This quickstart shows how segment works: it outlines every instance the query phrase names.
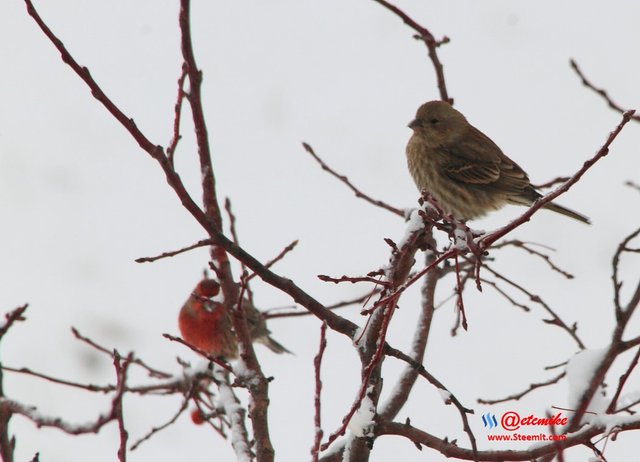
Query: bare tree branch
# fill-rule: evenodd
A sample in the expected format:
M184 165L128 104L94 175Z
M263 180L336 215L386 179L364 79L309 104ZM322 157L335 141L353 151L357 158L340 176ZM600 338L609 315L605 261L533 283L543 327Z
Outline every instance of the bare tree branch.
M395 14L406 24L418 34L417 38L423 41L427 48L429 57L433 65L436 74L437 84L440 94L441 100L453 103L453 99L449 96L446 85L443 66L437 54L437 48L441 45L449 42L449 38L446 37L440 41L437 41L429 30L419 24L399 8L385 0L373 0Z
M304 142L302 144L304 148L318 163L323 169L339 180L355 193L356 197L361 198L375 206L382 208L401 217L404 217L404 212L400 209L387 204L385 202L371 198L370 196L362 192L360 189L353 185L347 177L338 173L330 167L319 157L308 143Z
M320 450L320 445L322 440L323 434L321 423L321 398L322 384L320 371L323 355L326 348L326 335L327 325L323 322L320 329L320 343L318 353L314 359L315 383L314 408L315 408L314 421L314 440L311 452L313 462L318 462Z
M623 108L612 100L604 89L597 87L588 80L574 59L570 59L570 66L576 73L580 79L583 85L592 90L596 93L600 95L607 103L609 107L622 114L628 111ZM634 115L632 119L640 122L640 116Z

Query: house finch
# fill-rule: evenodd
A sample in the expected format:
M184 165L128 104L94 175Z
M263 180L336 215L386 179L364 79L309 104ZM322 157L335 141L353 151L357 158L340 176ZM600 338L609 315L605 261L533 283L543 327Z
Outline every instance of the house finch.
M238 348L231 317L221 301L220 286L217 281L210 279L203 279L196 287L181 309L178 320L180 331L184 340L194 346L212 355L232 359L236 358L238 354ZM263 344L276 353L291 353L286 348L269 336L270 332L262 315L247 299L243 299L242 306L252 340Z
M416 117L409 125L413 132L406 149L409 170L418 188L425 190L436 199L445 212L461 220L466 220L480 217L509 203L529 206L541 196L531 184L525 171L502 152L494 142L479 130L472 126L462 114L445 101L432 101L424 104L418 109ZM590 219L578 213L553 203L547 203L544 207L588 224Z

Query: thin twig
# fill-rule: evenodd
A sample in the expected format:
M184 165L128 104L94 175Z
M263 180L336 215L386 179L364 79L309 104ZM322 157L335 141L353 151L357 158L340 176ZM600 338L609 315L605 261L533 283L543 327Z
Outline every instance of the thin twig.
M226 211L229 218L229 229L233 241L236 245L240 245L239 237L237 232L236 223L237 222L235 214L233 213L231 201L228 197L225 199L224 206ZM240 262L241 266L241 272L246 281L245 286L246 297L253 306L254 303L253 292L248 284L248 280L245 275L248 273L246 266L243 262Z
M25 304L5 314L6 321L0 325L0 340L6 334L15 322L22 321L26 319L23 315L29 305Z
M476 461L479 460L477 456L478 452L477 444L475 436L469 424L467 414L474 414L474 410L463 406L456 396L441 382L426 370L422 364L415 361L412 358L400 351L388 346L385 350L385 354L399 359L411 365L417 370L419 374L438 389L448 394L448 404L453 404L457 409L463 424L463 428L469 439L472 449L473 457L469 459Z
M568 279L573 279L574 275L564 270L559 267L551 260L550 256L546 254L534 249L529 246L529 243L516 239L512 239L514 240L501 241L500 244L493 246L494 249L502 247L513 246L520 249L524 250L529 254L537 256L546 262L549 267L563 276ZM544 247L550 250L554 251L556 250L544 245Z
M184 89L185 82L187 75L187 66L183 64L181 72L181 75L178 80L178 91L174 108L174 114L173 135L167 148L167 155L168 161L174 169L174 159L175 153L178 143L181 139L180 130L182 106L184 99L186 95Z
M187 409L189 401L191 400L195 391L196 387L195 382L189 392L185 395L180 407L171 419L163 424L153 428L144 436L138 439L130 448L131 452L135 450L144 442L148 440L153 436L163 430L174 424L183 412Z
M620 291L622 286L622 282L619 277L619 265L622 254L628 250L628 244L640 234L640 228L639 228L627 236L618 246L612 260L612 278L614 289L614 303L616 314L616 318L619 320L623 313L623 308L620 301Z
M556 178L544 183L536 185L532 185L534 189L546 189L556 185L556 184L560 184L566 182L571 177L558 177Z
M113 358L113 351L98 344L90 338L83 336L74 326L71 329L74 336L79 340L87 344L93 348ZM153 377L166 379L172 377L172 375L168 373L160 371L156 369L152 368L146 364L141 360L137 358L133 357L130 362L139 366L148 371L149 375Z
M114 418L118 424L118 428L120 444L117 454L120 462L126 462L128 433L124 421L123 406L122 402L126 387L127 372L133 358L133 353L129 353L124 362L118 352L115 349L113 353L114 364L116 375L117 392L113 402L113 410Z
M212 355L189 343L178 337L176 337L166 333L161 335L169 340L176 342L186 346L190 349L195 352L229 372L233 372L233 371L230 365L221 359L213 356Z
M331 276L321 274L316 276L323 282L329 282L337 284L339 283L348 282L353 284L361 282L368 282L385 287L388 286L388 283L384 281L368 276L364 276L354 277L344 275L338 278L331 277Z
M574 340L580 349L584 349L585 345L584 344L577 334L577 328L576 323L572 326L567 325L557 313L538 295L534 294L527 289L526 288L500 273L487 264L484 263L483 268L494 276L499 280L501 280L529 297L531 301L540 305L546 312L552 316L552 319L547 319L543 320L545 323L558 326L567 332Z
M570 66L576 73L579 77L583 85L592 90L599 95L604 98L607 103L609 107L622 114L626 112L627 110L623 108L612 100L604 89L597 87L588 80L574 59L570 59ZM633 120L640 121L640 116L636 115L632 117Z
M168 251L156 256L150 257L141 257L134 260L135 262L140 263L153 262L161 259L166 258L172 257L189 251L197 248L212 245L213 241L210 239L203 239L194 244L188 246L174 251Z
M566 376L566 372L563 372L550 379L543 382L535 383L531 383L527 389L521 392L510 395L503 398L497 399L482 399L480 398L476 400L480 404L489 405L493 405L514 400L516 401L527 395L532 392L536 389L546 387L557 383Z
M519 217L511 222L507 225L479 238L477 243L479 248L483 251L489 248L494 242L521 225L529 221L532 215L546 205L568 190L581 179L584 174L597 162L609 153L609 148L612 143L617 137L623 128L631 119L635 111L629 110L623 114L622 120L609 135L604 144L593 157L584 162L582 167L565 182L559 187L543 196L535 201L532 206Z
M438 270L427 273L421 291L422 297L420 315L417 322L412 343L410 356L416 364L421 364L423 361L435 310L434 301L436 287L442 275ZM381 419L388 420L393 420L406 403L419 374L417 369L412 364L407 364L405 369L397 380L397 384L391 388L391 395L379 413ZM425 252L425 262L428 266L435 258L435 254L431 252ZM436 245L432 234L426 236L430 244Z
M404 217L404 212L400 209L392 206L380 200L373 199L368 195L364 193L358 188L352 184L346 176L339 174L325 163L315 152L311 146L304 141L302 144L305 150L318 162L322 169L326 171L342 182L355 193L356 197L360 198L378 207L380 207L393 213L401 217Z
M380 293L380 289L375 289L354 299L342 301L325 307L329 310L333 310L362 303L369 299L373 296ZM263 316L265 319L282 318L305 316L313 315L309 311L286 312L270 312L278 309L269 309L264 312ZM294 308L296 307L288 307L285 309Z
M265 268L270 268L276 263L281 260L290 252L295 249L299 242L298 240L294 240L289 244L281 250L281 251L277 256L265 263ZM247 282L254 278L258 274L252 273L246 278Z
M640 349L639 347L632 360L624 374L621 375L618 382L618 386L614 395L607 409L606 413L609 414L613 413L616 408L617 402L624 387L629 377L637 365L640 359Z
M49 382L69 387L83 389L92 392L109 393L114 391L118 388L114 385L105 385L85 384L79 383L57 378L41 373L37 372L25 367L19 368L15 368L3 365L2 366L2 370L20 374L28 375L42 379Z
M323 435L323 432L321 424L321 400L322 384L320 371L324 352L326 348L326 336L327 324L323 322L320 329L320 343L318 353L314 359L314 375L315 383L314 406L315 411L314 416L314 440L311 452L313 462L318 462L320 451L320 446Z
M428 50L428 54L434 68L441 99L448 102L453 103L453 99L448 94L444 74L443 66L437 54L437 48L441 45L449 42L448 36L439 41L437 41L429 30L419 24L403 11L385 0L373 0L398 16L406 24L418 34L418 38L424 42Z

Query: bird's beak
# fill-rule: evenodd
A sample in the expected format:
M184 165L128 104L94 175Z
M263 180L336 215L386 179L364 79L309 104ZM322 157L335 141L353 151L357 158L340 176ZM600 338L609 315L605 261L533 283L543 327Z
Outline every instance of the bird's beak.
M409 128L413 130L414 130L420 125L418 119L413 119L408 125Z

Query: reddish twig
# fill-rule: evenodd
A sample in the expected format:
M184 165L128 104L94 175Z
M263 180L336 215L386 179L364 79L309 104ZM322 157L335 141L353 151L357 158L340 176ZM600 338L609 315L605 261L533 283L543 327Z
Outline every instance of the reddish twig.
M320 343L318 353L314 359L314 375L315 383L314 406L315 411L314 418L314 442L311 450L312 460L314 462L318 462L320 450L320 446L323 435L323 432L321 424L321 398L322 384L320 371L323 355L326 348L326 336L327 324L323 322L320 329Z
M229 218L229 228L234 244L240 245L239 237L238 236L236 226L236 217L232 209L231 200L227 197L225 199L224 206L226 211ZM244 265L243 268L244 271Z
M1 401L5 399L4 382L4 377L2 364L0 362L0 458L4 461L9 462L13 462L14 458L14 453L16 442L15 436L11 434L10 427L10 422L14 412L8 407L3 405ZM25 320L24 313L28 307L28 304L25 304L5 314L5 322L0 325L0 341L3 337L16 322Z
M466 316L463 299L462 295L464 287L461 280L460 275L460 270L458 258L458 255L455 255L454 260L455 264L456 284L457 303L456 304L458 312L461 318L461 324L465 331L468 330L468 326Z
M385 348L385 354L399 359L405 362L415 368L421 376L438 389L448 393L448 402L445 404L453 404L456 408L460 416L463 425L463 429L469 439L472 449L473 454L477 454L478 450L475 436L469 424L467 414L474 414L474 410L464 406L454 394L450 392L446 386L426 370L422 364L415 361L410 357L404 353L391 347ZM473 457L472 460L479 460Z
M122 401L126 388L127 371L133 357L133 353L129 353L127 357L123 360L115 349L113 355L116 374L116 385L117 389L113 404L113 410L114 418L118 424L118 428L120 443L117 453L119 462L126 462L128 433L125 426Z
M391 298L385 305L381 327L376 344L376 349L369 362L362 370L362 379L359 392L353 404L348 412L343 419L340 427L328 437L327 441L319 448L323 451L326 450L338 437L344 435L349 423L359 408L366 394L370 384L369 382L374 370L379 364L384 352L386 334L390 321L396 306L397 299Z
M168 183L176 193L182 204L189 212L203 227L209 231L213 228L219 232L220 228L211 221L192 199L178 175L169 161L162 147L151 142L139 129L134 120L126 115L104 92L91 75L88 68L80 65L68 51L64 45L44 22L34 7L31 0L25 0L28 14L32 17L38 26L59 52L63 61L84 81L91 91L92 96L98 100L107 110L125 129L133 138L140 147L144 151L157 161L164 173Z
M375 289L354 299L338 302L332 305L327 305L325 309L332 310L363 303L375 295L380 293L380 289ZM307 311L289 312L282 312L276 313L269 312L276 309L271 309L265 311L263 315L265 319L308 316L313 314Z
M589 81L579 67L577 63L574 59L570 59L570 66L576 73L580 79L583 85L592 90L599 95L604 98L607 103L609 107L622 114L626 112L627 110L623 108L612 100L604 89L597 87ZM636 116L638 115L632 117L633 120L640 121L640 116Z
M420 315L417 322L412 343L410 356L415 364L422 364L435 310L435 304L434 300L437 284L443 274L438 270L427 273L421 290L422 296ZM396 385L391 387L392 393L379 414L382 420L390 420L394 419L406 403L419 374L418 369L411 364L407 364ZM428 266L435 258L435 254L431 252L425 252L425 262ZM430 244L435 245L434 236L430 233L426 236Z
M178 175L168 161L161 146L154 144L139 130L134 121L122 112L104 92L92 77L86 68L79 65L63 44L43 21L33 6L31 0L25 0L28 13L59 52L63 60L88 86L94 96L130 134L142 149L156 161L162 169L170 186L175 192L184 207L207 232L217 245L244 263L267 283L290 295L298 303L306 308L319 318L325 320L332 329L352 338L357 326L353 323L328 310L321 304L289 279L273 273L250 254L227 238L221 231L220 227L205 214L192 199ZM226 298L230 303L236 299L234 290L238 289L234 281L225 276L220 280L225 295L233 295ZM188 15L183 14L181 24L184 33L188 33ZM230 273L227 260L220 271L223 276Z
M639 348L633 358L626 371L620 377L618 381L618 386L614 395L607 409L606 413L609 414L613 413L616 409L617 402L619 398L623 388L627 381L629 377L637 365L640 359L640 348Z
M570 189L574 184L578 182L581 178L595 163L608 154L610 145L617 137L623 128L629 121L635 112L633 109L624 113L621 121L609 135L604 144L593 157L584 162L583 166L559 187L535 201L531 207L519 217L505 226L486 235L480 238L477 243L480 249L484 251L490 247L494 242L521 225L529 221L532 215L553 200Z
M640 404L640 398L636 399L638 400L633 400L628 403L630 404L627 404L622 407L616 409L615 411L616 413L627 412L630 414L637 414L637 410L632 410L632 408Z
M79 340L87 344L93 348L107 355L113 359L113 350L110 350L98 344L90 338L84 336L74 327L72 327L71 330L74 336ZM131 363L143 368L148 372L151 377L154 377L166 379L171 377L171 374L166 373L150 367L141 360L137 358L132 357L130 361Z
M448 102L453 103L453 99L449 97L446 85L443 66L437 54L437 48L441 45L449 42L449 38L445 36L442 40L437 41L429 30L419 24L403 11L385 0L373 0L398 16L407 25L414 30L418 34L418 38L424 42L427 48L429 57L434 68L441 99Z
M198 248L212 245L213 241L210 239L204 239L199 241L194 244L188 246L174 251L168 251L156 256L150 257L141 257L134 260L135 262L140 263L153 262L161 259L175 256L192 250Z
M181 344L187 347L193 351L219 366L229 372L233 372L231 366L227 363L219 358L215 357L208 353L178 337L176 337L166 333L162 334L162 336L167 339Z
M212 260L217 262L218 276L224 298L224 308L233 314L232 321L238 344L241 358L247 371L253 378L247 382L250 403L248 409L252 425L257 461L262 462L272 462L274 458L274 449L269 435L268 412L269 399L268 394L269 383L264 375L260 364L255 354L245 318L240 309L232 309L236 302L240 308L242 297L237 283L234 279L228 255L224 246L215 245L211 249ZM207 223L205 227L212 238L216 238L216 244L221 244L217 236L222 236L222 218L216 191L216 184L211 157L208 134L201 97L202 73L198 68L192 43L190 13L191 0L180 0L179 24L181 35L181 48L189 83L189 93L188 100L191 110L199 156L202 191L202 201ZM238 455L244 457L244 451L238 451L235 443L231 441ZM247 286L242 280L240 286ZM246 437L246 430L242 437ZM233 437L239 438L240 434Z
M527 395L532 392L536 389L546 387L557 383L566 376L566 372L563 372L550 379L543 382L535 383L531 383L527 389L521 392L510 395L504 398L491 400L489 399L476 399L479 404L489 405L493 405L505 402L512 401L516 401Z
M53 33L38 14L30 0L25 0L28 13L60 53L62 58L85 83L95 97L131 135L141 148L155 160L156 160L162 169L170 186L175 192L184 207L207 232L217 245L240 261L245 263L249 269L255 272L267 283L290 295L298 303L306 308L319 318L326 321L330 328L352 338L357 326L353 323L333 313L287 278L281 276L264 267L262 263L226 237L216 223L209 218L192 199L178 175L168 161L161 147L153 143L139 130L134 121L123 113L106 95L85 67L80 66L63 44ZM236 283L224 276L220 281L225 295L235 295ZM181 24L188 33L188 16L183 15ZM230 274L230 269L225 262L223 274ZM225 297L232 302L236 297Z
M618 320L622 316L623 310L620 300L620 290L622 286L622 282L619 277L619 265L622 254L630 250L627 244L640 235L640 227L637 230L627 236L618 246L612 260L612 278L614 289L614 304L616 312L616 317Z
M185 81L187 77L187 66L183 64L181 72L181 75L178 80L178 91L174 108L174 114L173 135L167 148L167 158L172 168L175 168L174 163L174 156L178 143L181 138L180 132L182 105L186 95L184 89Z
M61 379L45 374L37 372L25 367L19 368L15 368L3 365L2 366L2 370L20 374L29 375L53 383L69 387L83 389L92 392L108 393L116 390L116 386L112 385L106 385L84 384Z
M184 412L187 409L189 401L192 399L196 389L196 382L190 388L189 392L185 394L184 398L179 409L178 410L171 419L163 424L153 428L144 436L138 439L130 448L131 452L135 450L144 442L148 440L153 436L163 430L174 424L177 420Z
M196 139L200 168L202 191L202 199L204 207L205 215L213 221L218 229L222 231L222 219L218 203L215 178L212 165L208 133L201 97L202 79L202 73L198 68L192 43L190 17L190 0L180 0L179 26L181 34L181 49L189 85L188 101L190 106Z
M497 282L482 278L481 281L486 284L492 287L512 305L520 308L524 311L527 312L531 311L531 308L517 301L513 298L504 290L499 286L498 286Z
M318 156L310 145L304 142L302 144L305 150L318 162L322 169L326 171L342 182L355 193L356 197L363 199L371 204L384 209L401 217L404 217L404 212L400 209L392 206L380 200L373 199L368 195L364 193L350 182L350 181L346 176L339 174L330 167Z
M553 318L544 320L545 323L557 326L566 331L574 340L580 349L584 349L585 345L576 333L577 329L576 323L570 327L560 317L541 297L531 292L519 284L493 269L492 267L485 263L483 266L486 270L498 279L503 281L524 294L533 302L539 304Z
M26 319L23 315L29 305L25 304L5 314L6 321L0 325L0 339L5 335L15 322L22 321Z
M229 230L233 241L236 245L240 245L240 241L238 235L236 227L236 217L233 212L232 207L231 200L227 197L224 204L225 210L229 218ZM247 274L248 272L246 267L244 263L240 262L241 266L241 270L243 277L245 281L245 291L247 295L247 298L252 305L254 303L253 292L248 284Z
M337 284L339 283L348 282L353 284L361 282L369 282L383 287L387 287L388 283L384 281L368 276L354 277L344 275L338 278L331 277L331 276L321 274L316 276L323 282L329 282Z
M114 364L116 368L117 384L114 396L109 411L103 414L99 415L95 421L83 424L71 424L64 421L58 417L47 417L38 412L36 407L23 404L15 401L0 397L0 414L4 412L8 412L12 414L20 414L31 420L37 427L50 427L57 428L68 434L77 435L91 433L98 433L103 426L114 420L118 421L120 438L119 460L124 461L126 456L123 450L127 437L123 422L122 411L122 399L127 389L126 384L126 374L129 366L132 362L133 357L131 353L123 360L115 350L111 355L114 360Z
M556 455L558 462L565 462L564 455L564 451L562 446L557 443L557 442L562 440L557 437L556 429L554 424L550 423L549 428L552 439L552 441L556 442L556 449L557 447ZM551 419L552 415L547 410L546 415L547 419Z
M270 268L276 263L280 261L290 252L295 249L299 242L298 240L295 240L282 249L280 253L275 257L264 264L264 268ZM247 282L257 276L256 272L247 276Z
M613 363L621 353L640 344L640 336L626 341L622 340L629 322L636 310L640 304L640 281L639 281L628 303L619 310L615 308L616 321L616 325L608 348L600 364L595 368L591 380L579 400L574 414L567 428L567 432L574 432L580 428L582 419L588 408L595 394L599 389L604 380L607 373Z
M363 311L363 314L367 314L375 310L378 306L382 306L392 299L396 299L408 288L430 271L437 267L437 265L443 261L460 254L460 250L454 247L439 255L431 264L430 264L420 271L411 277L403 284L395 290L381 299L370 309Z
M494 249L509 246L513 246L521 249L532 255L536 256L544 260L551 269L557 272L563 276L568 279L573 279L574 275L564 270L559 267L551 260L550 256L544 253L534 249L529 246L530 243L521 241L517 239L512 239L514 240L503 241L493 246ZM554 251L556 250L546 246L542 246L548 249Z
M560 184L565 182L571 178L569 177L558 177L556 178L551 180L545 183L544 183L537 185L532 185L534 189L546 189L556 185L556 184Z

